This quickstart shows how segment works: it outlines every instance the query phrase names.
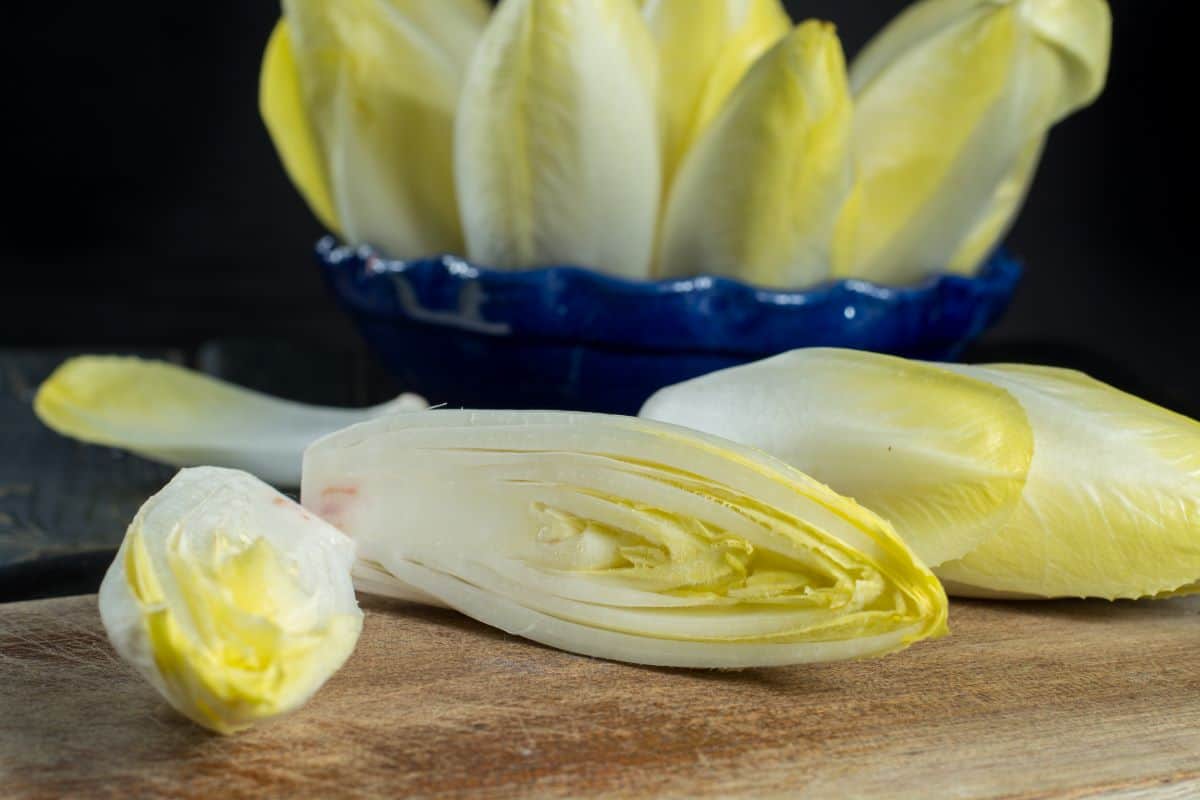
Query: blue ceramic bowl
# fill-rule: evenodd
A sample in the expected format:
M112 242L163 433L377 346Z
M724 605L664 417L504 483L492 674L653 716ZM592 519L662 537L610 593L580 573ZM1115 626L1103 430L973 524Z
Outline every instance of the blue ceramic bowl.
M505 271L478 267L452 256L409 261L386 260L365 247L343 247L326 237L316 248L329 287L356 323L366 341L406 389L422 393L430 402L469 407L565 409L633 414L656 389L693 377L804 346L832 346L868 350L933 360L950 360L1000 316L1011 298L1023 270L1004 250L996 253L975 278L941 274L913 287L893 288L850 279L800 291L770 291L718 276L654 282L626 280L571 266Z

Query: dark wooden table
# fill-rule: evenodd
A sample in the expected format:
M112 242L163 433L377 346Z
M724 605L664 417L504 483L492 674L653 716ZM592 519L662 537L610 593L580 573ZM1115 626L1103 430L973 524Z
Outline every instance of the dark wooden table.
M951 603L951 635L883 659L732 672L650 669L574 656L498 632L451 612L364 597L365 630L351 659L303 710L232 738L210 735L176 714L108 647L92 596L0 605L0 796L26 798L489 797L589 797L1034 798L1192 800L1200 796L1200 674L1194 660L1200 640L1200 598L1153 602Z

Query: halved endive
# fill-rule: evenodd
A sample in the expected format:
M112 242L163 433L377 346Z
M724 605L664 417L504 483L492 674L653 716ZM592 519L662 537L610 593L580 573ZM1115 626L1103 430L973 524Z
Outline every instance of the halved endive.
M472 58L457 115L454 144L457 190L470 259L496 268L572 264L633 278L648 277L653 250L661 187L661 150L657 60L654 42L632 0L505 0L496 10Z
M815 348L790 352L752 364L718 372L658 391L643 407L641 416L700 430L764 450L856 500L890 521L918 556L931 567L964 556L997 532L1017 509L1034 453L1033 433L1023 407L1006 391L981 380L915 361L858 351Z
M152 460L176 466L211 465L243 469L277 485L298 487L303 450L319 437L371 417L428 408L423 398L409 394L373 408L357 409L322 407L293 402L255 392L173 364L121 356L82 356L67 360L40 386L33 405L40 420L56 432L89 443L125 449Z
M643 664L688 667L750 667L881 655L946 631L946 600L939 584L883 519L782 463L756 451L694 432L630 418L560 412L430 411L367 422L316 442L305 454L302 503L353 537L359 548L362 589L413 599L434 600L508 632L576 653Z
M1200 591L1200 424L1073 371L1018 365L971 366L926 364L866 353L806 349L663 389L646 404L642 415L696 428L764 449L822 479L887 517L917 553L927 559L952 594L971 596L1137 598Z
M1105 0L923 0L908 7L866 46L851 66L851 81L855 95L855 150L859 184L839 239L834 273L892 283L910 282L941 268L967 274L975 270L1009 229L1031 182L1049 130L1065 117L1094 101L1105 85L1111 42L1111 13Z
M350 575L356 552L352 540L251 475L226 469L199 468L182 471L139 510L100 588L99 607L103 624L115 649L180 712L202 726L221 733L233 733L265 719L294 710L306 702L349 657L363 625Z

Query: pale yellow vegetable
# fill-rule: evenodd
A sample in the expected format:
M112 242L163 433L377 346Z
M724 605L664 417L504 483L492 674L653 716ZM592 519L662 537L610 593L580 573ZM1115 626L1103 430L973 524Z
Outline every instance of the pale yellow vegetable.
M311 446L305 456L302 502L356 539L364 566L356 573L362 589L447 606L512 633L577 653L644 664L687 667L746 667L882 655L945 631L946 601L939 583L880 517L759 451L683 429L630 418L560 412L428 411L372 421L332 435Z
M474 56L460 104L455 132L455 163L458 194L469 258L494 268L570 264L635 278L649 276L661 187L661 149L658 106L658 67L654 43L632 0L506 0L497 9Z
M1033 433L1022 407L1009 393L986 382L920 362L858 351L815 348L789 352L763 361L706 375L659 391L642 407L641 416L704 431L767 451L887 518L918 556L931 567L965 555L991 537L1009 520L1019 505L1034 452Z
M855 136L859 187L843 223L846 246L838 248L836 273L891 283L906 283L941 269L972 273L1008 229L1031 181L1045 137L1055 122L1093 101L1104 85L1111 43L1111 15L1105 0L924 0L909 7L868 45L852 66L851 77L856 97Z
M99 600L101 619L115 649L180 712L205 728L228 734L302 706L344 662L355 647L362 622L350 576L354 555L354 542L289 499L245 473L213 468L185 469L139 510L101 586Z
M1076 371L1020 365L996 365L985 367L950 366L954 371L990 382L1014 395L1027 412L1035 433L1035 453L1019 509L1003 528L964 558L938 567L939 576L954 583L957 594L1011 594L1043 597L1092 596L1112 599L1145 597L1180 591L1197 591L1200 578L1200 424L1115 389Z
M644 416L690 426L764 449L824 480L889 518L918 554L928 559L950 593L971 596L1141 598L1200 592L1200 424L1072 371L1019 365L970 366L925 364L865 353L802 350L762 362L728 370L665 389L646 403Z
M272 37L264 61L260 106L286 167L317 215L353 243L369 243L396 259L464 251L454 189L452 147L454 118L466 67L488 17L488 6L480 0L284 0L285 18Z
M660 274L675 278L697 274L725 274L770 287L805 287L828 277L835 224L853 185L851 136L853 111L842 48L832 25L813 21L802 24L765 54L754 66L685 159L669 200L663 227Z
M779 0L650 0L642 5L647 23L658 47L662 82L662 106L664 113L664 187L669 187L684 157L725 104L727 99L747 71L763 53L789 32L792 23Z
M260 79L260 113L289 176L320 222L335 233L342 233L332 196L325 158L310 120L299 78L287 23L281 19L272 32L264 55Z
M214 465L247 470L264 479L283 486L298 486L303 449L323 435L375 416L425 409L428 404L419 396L408 394L381 405L360 409L322 407L297 403L251 391L198 372L164 362L114 356L82 356L67 360L40 386L33 406L40 420L58 433L89 443L121 448L159 462L180 466Z

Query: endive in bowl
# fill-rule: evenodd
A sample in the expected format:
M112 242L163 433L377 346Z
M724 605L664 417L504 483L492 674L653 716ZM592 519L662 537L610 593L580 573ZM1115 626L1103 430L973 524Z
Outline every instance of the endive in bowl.
M330 286L383 359L434 402L632 411L656 388L700 373L805 345L857 347L923 358L951 358L999 315L1016 285L1020 269L998 247L1018 212L1051 126L1098 96L1107 72L1111 21L1104 0L926 0L913 4L848 64L833 26L812 20L793 26L778 0L649 0L502 0L493 13L481 0L350 0L338 4L288 0L263 62L263 115L290 176L335 237L318 248Z

